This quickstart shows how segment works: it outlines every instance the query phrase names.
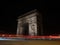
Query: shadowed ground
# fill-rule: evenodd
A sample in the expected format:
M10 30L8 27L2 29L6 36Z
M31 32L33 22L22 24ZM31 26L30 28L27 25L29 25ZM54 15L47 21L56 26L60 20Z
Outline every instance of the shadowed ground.
M60 40L26 40L24 41L0 41L0 45L60 45Z

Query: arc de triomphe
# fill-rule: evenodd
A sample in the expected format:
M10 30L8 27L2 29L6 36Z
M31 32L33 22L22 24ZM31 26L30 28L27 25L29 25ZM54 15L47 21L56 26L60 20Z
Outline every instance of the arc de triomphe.
M23 14L23 15L18 17L17 22L18 20L17 31L17 35L32 35L30 36L38 35L42 35L43 33L42 21L42 17L40 13L39 15L39 13L36 9L34 10L33 10L25 14Z

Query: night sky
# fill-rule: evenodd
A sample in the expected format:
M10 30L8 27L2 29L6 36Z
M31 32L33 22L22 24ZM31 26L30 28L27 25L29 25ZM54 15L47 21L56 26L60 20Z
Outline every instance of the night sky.
M52 1L43 0L37 1L23 1L19 0L21 1L17 0L15 1L17 2L7 2L3 3L2 1L1 5L2 3L1 7L2 11L1 10L2 14L0 14L0 33L7 33L12 34L16 34L17 26L17 17L20 16L25 13L34 9L36 9L40 12L42 13L43 19L44 35L45 34L55 34L55 33L59 34L60 32L60 19L59 21L60 17L59 18L60 13L59 10L60 12L59 7L60 9L59 4L60 3L56 3Z

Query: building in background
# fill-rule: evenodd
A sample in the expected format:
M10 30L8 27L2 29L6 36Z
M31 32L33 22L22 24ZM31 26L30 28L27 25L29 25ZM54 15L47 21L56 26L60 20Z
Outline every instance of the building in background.
M43 35L43 30L42 17L41 13L37 11L37 9L36 9L34 10L33 10L29 12L28 11L25 15L24 13L23 15L18 17L17 22L18 20L17 31L17 35L29 35L34 36L39 35Z

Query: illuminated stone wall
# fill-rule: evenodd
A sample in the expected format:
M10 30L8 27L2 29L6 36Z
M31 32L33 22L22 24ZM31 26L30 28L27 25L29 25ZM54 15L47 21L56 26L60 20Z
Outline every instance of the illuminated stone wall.
M34 11L30 12L29 13L19 17L18 20L17 31L17 35L23 35L24 31L24 26L23 28L24 24L28 23L28 31L28 35L39 35L37 34L38 32L37 27L38 23L37 25L38 20L37 22L37 17L38 13L36 11L35 9ZM27 32L27 31L25 32L26 34ZM26 28L27 28L27 27L26 26Z

